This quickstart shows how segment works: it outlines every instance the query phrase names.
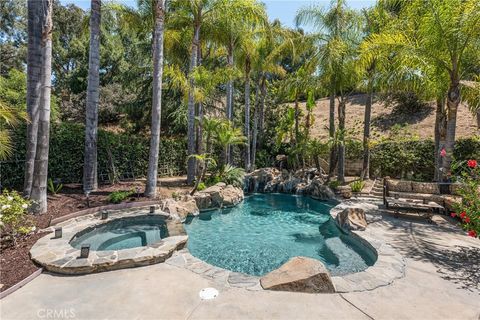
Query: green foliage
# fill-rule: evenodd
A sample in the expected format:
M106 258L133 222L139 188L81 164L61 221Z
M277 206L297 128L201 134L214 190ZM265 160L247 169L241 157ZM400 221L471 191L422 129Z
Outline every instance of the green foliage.
M220 181L240 188L243 187L244 183L245 170L243 168L237 167L227 164L220 171L218 175Z
M140 135L118 134L100 129L98 144L98 166L99 182L108 182L108 177L111 173L108 151L110 148L117 175L122 179L129 179L135 177L142 177L146 174L148 166L149 138ZM84 144L84 126L75 124L61 123L52 125L50 137L49 168L48 176L63 183L81 183L83 174ZM3 187L11 188L15 187L19 188L23 185L24 171L24 161L26 146L26 129L20 127L13 134L13 140L15 144L15 157L4 163L0 167L1 183ZM162 137L160 144L159 166L170 172L179 173L184 172L186 160L186 144L184 139Z
M328 185L331 189L335 190L341 185L340 181L336 180L333 180L329 182Z
M23 198L17 191L9 191L5 189L1 195L0 193L0 229L3 234L9 234L13 236L20 234L26 234L36 229L28 214L28 208L31 206L32 202Z
M462 201L455 204L456 213L452 214L452 216L456 216L460 218L462 223L462 227L467 231L469 236L476 237L480 237L480 167L476 160L471 159L466 162L464 160L461 164L462 169L460 174L456 180L462 183L457 193L462 197Z
M350 186L352 190L352 192L361 192L363 189L365 185L365 182L361 180L357 180L350 183Z
M128 190L130 191L115 191L109 194L108 199L109 202L115 204L121 203L123 201L135 193L133 190Z
M54 183L52 179L50 178L49 178L47 183L47 187L49 192L55 195L61 191L63 187L63 184L59 183Z
M197 188L197 191L201 191L207 188L206 184L204 182L200 182Z

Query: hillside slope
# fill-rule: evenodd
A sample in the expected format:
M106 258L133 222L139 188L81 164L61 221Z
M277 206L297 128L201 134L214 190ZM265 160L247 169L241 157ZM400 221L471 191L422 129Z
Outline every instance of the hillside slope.
M433 138L434 134L435 113L435 109L433 105L425 109L413 114L396 114L392 113L392 109L387 107L379 101L374 101L372 108L372 134L379 136L388 135L392 127L397 124L401 125L405 124L411 134L416 135L423 139L428 138ZM358 137L361 137L363 130L363 126L365 106L365 95L355 95L350 100L346 107L346 124L347 128L356 129ZM328 98L317 100L314 112L315 120L312 130L312 136L322 138L328 138L328 130L329 102ZM458 110L456 134L457 138L468 137L476 135L480 135L480 130L477 129L475 117L465 106L461 105ZM305 108L305 103L302 103L302 107ZM335 124L338 125L338 119Z

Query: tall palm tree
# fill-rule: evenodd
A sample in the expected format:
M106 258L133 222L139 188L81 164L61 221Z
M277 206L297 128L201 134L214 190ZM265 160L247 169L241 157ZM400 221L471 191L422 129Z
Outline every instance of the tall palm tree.
M316 30L319 50L316 58L322 73L322 77L327 80L329 91L330 106L329 119L329 132L330 140L335 136L335 97L339 94L344 96L346 88L345 84L349 81L345 81L345 64L348 56L353 52L352 48L355 44L360 25L358 16L355 11L348 8L346 0L334 0L326 11L319 5L314 5L301 8L297 13L296 20L296 25L312 25ZM333 174L335 168L336 148L331 149L329 176ZM342 117L343 117L344 104L339 106L339 125L343 123ZM340 147L338 151L341 153L345 151ZM342 153L338 156L342 157ZM340 176L342 169L340 168Z
M230 121L226 120L217 128L215 137L218 145L222 148L221 167L229 163L229 159L228 146L237 145L244 145L246 142L246 137L242 135L242 131L238 128L233 127Z
M98 185L97 180L97 150L98 128L98 114L99 92L99 79L100 57L100 35L101 13L101 0L91 0L90 32L89 65L87 90L86 109L85 145L83 180L83 186L84 192L88 193L97 189Z
M43 18L42 11L42 7L43 3L39 1L30 1L27 3L28 9L28 41L27 64L27 111L30 121L27 126L27 146L25 164L24 196L30 198L32 189L34 173L35 157L37 148L38 126L41 92L41 81L43 61L42 56L42 36L43 26L41 20Z
M33 23L39 23L41 33L40 50L35 52L41 53L41 69L39 81L40 81L40 99L38 109L29 111L38 113L38 116L34 114L33 121L38 121L36 134L37 139L33 172L33 177L30 198L35 201L34 212L43 213L47 212L47 186L48 164L49 142L50 118L51 70L52 44L52 32L53 28L52 17L53 1L49 0L44 0L40 1L30 1L37 3L31 7L29 1L29 8L38 12L32 13ZM38 36L35 32L32 36L36 37Z
M165 10L165 0L154 0L153 6L155 21L154 28L153 51L153 81L152 114L151 135L149 161L145 194L148 197L155 198L157 194L157 181L158 163L160 140L161 114L162 87L163 65L163 53Z
M172 0L170 4L172 11L172 15L170 19L171 25L175 28L192 28L192 33L191 47L188 71L189 79L188 81L189 85L187 111L187 146L188 150L187 179L187 183L191 184L195 177L195 158L189 156L195 154L196 145L195 130L195 83L193 74L198 64L200 48L201 44L200 39L202 25L211 23L215 15L220 13L219 10L222 4L222 0Z
M380 34L371 36L368 40L366 48L370 53L370 59L373 60L374 56L381 54L385 55L394 53L401 56L420 61L438 74L446 74L442 79L448 88L445 94L446 105L445 130L445 142L440 144L437 152L445 148L446 156L441 158L440 167L444 168L443 172L450 172L455 142L456 123L458 106L462 98L461 81L472 72L468 59L478 54L478 42L480 38L480 3L476 0L453 0L449 1L435 0L422 1L414 0L403 6L398 19L392 20L390 25ZM447 175L444 175L443 179L447 179Z

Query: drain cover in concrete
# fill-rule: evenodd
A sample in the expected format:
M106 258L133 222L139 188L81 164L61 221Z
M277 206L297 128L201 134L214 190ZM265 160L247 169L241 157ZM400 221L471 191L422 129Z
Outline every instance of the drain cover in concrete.
M203 300L208 300L213 299L217 297L219 293L215 288L203 288L199 293L200 298Z

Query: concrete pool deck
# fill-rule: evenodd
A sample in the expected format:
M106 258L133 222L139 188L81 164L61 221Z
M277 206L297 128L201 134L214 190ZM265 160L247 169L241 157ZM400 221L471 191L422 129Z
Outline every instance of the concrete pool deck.
M240 288L223 287L203 276L189 270L166 263L143 267L79 276L61 276L44 273L25 286L0 301L0 318L5 319L212 319L460 319L480 319L480 241L466 236L464 232L441 217L434 216L434 224L428 224L424 220L412 217L403 217L395 219L381 210L370 210L367 216L369 224L366 232L373 231L405 257L405 277L395 280L392 284L367 291L337 294L309 294L255 290ZM216 287L220 295L214 300L202 301L197 293L205 287Z

